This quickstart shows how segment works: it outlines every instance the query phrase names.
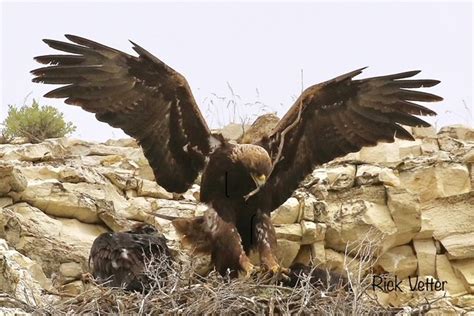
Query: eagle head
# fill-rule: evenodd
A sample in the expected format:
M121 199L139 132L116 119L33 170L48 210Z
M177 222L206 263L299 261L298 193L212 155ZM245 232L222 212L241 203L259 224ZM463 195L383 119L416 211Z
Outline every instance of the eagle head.
M263 148L257 145L249 144L241 144L235 146L232 153L232 157L235 162L240 163L249 174L252 179L257 187L261 187L265 184L267 179L270 174L272 167L272 163L267 151Z

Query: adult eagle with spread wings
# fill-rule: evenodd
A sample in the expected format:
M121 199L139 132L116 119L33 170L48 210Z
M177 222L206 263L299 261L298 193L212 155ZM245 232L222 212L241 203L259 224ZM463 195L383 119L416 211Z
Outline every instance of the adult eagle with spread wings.
M211 134L184 77L140 46L132 42L136 57L79 36L65 35L72 43L46 39L45 43L55 49L68 53L40 56L34 59L49 66L33 70L34 82L65 85L47 93L45 97L66 98L65 103L79 106L85 110L94 113L97 119L123 131L138 140L159 184L171 192L185 192L202 171L200 199L210 207L204 216L189 220L176 220L175 227L200 250L209 251L216 269L223 274L229 270L235 275L239 270L248 274L254 269L247 255L251 248L258 250L262 267L275 272L281 269L274 254L277 242L273 225L270 220L270 213L288 199L301 181L315 166L360 149L364 146L374 146L380 141L393 142L395 137L413 141L413 136L400 125L417 126L430 125L414 115L436 115L433 111L412 101L430 102L443 100L439 96L409 89L435 86L439 80L409 79L421 71L412 71L364 79L354 79L363 69L356 70L306 89L270 134L250 144L232 144L221 136Z

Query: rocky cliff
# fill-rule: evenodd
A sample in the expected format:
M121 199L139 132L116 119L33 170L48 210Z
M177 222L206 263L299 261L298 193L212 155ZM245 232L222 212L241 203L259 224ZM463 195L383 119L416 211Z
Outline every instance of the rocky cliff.
M334 270L352 273L347 267L347 259L361 259L353 251L361 240L375 241L372 249L375 260L371 268L379 273L387 272L401 279L416 276L429 276L445 281L448 293L460 307L474 306L474 130L460 126L444 127L437 135L432 128L413 128L416 142L400 141L361 150L315 169L294 195L272 214L279 242L278 256L286 267L295 261L319 264ZM147 222L161 228L172 247L179 248L179 239L168 220L160 218L158 214L186 217L202 214L206 207L198 202L199 187L196 183L186 194L178 195L167 192L153 181L153 174L140 148L132 139L112 140L101 144L66 138L48 140L38 144L14 144L0 145L0 292L4 293L0 305L19 308L18 302L38 307L55 298L57 293L78 294L84 289L80 276L87 271L88 253L94 238L103 232L124 230L137 222ZM382 304L403 305L416 295L411 291L395 294L378 291Z

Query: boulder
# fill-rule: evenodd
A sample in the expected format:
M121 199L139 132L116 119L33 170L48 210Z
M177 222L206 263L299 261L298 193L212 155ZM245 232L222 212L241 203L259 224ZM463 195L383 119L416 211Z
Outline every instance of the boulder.
M474 191L470 193L433 200L427 202L422 205L420 209L421 215L421 229L415 238L419 239L428 238L425 236L432 236L436 239L441 241L448 236L457 235L468 234L474 231L474 215L472 205L474 205ZM459 247L457 243L448 242L447 245L450 246ZM462 249L466 247L466 243L463 243ZM447 249L449 254L449 249Z
M446 287L449 294L453 296L466 294L467 290L463 284L462 278L458 277L454 272L453 268L446 255L436 255L436 271L438 280L443 281L447 281Z
M289 267L294 261L300 249L300 243L296 241L293 241L285 239L278 239L277 242L277 247L276 256L279 263L284 267Z
M137 192L138 196L153 197L153 198L164 199L173 199L173 194L169 192L167 192L164 188L160 186L154 181L144 179L138 181L138 185Z
M407 243L421 230L421 218L420 207L417 196L406 191L405 189L392 187L387 187L387 205L393 220L397 228L397 232L393 237L392 246L402 245Z
M112 207L116 212L127 208L129 204L125 198L117 190L112 184L108 183L99 184L77 183L62 183L56 180L46 180L44 181L30 181L29 185L23 192L13 195L15 201L24 201L40 209L48 215L70 218L75 218L86 223L100 223L98 213L106 208Z
M353 186L355 181L356 167L353 165L339 165L337 166L332 166L327 169L327 173L329 184L329 188L332 190L341 190L349 188Z
M122 138L120 139L111 139L107 140L104 144L107 146L121 147L125 147L138 148L139 146L137 142L134 138Z
M359 159L365 163L374 164L380 163L385 164L392 164L400 161L399 144L395 142L393 143L380 143L376 146L372 147L363 147L360 151Z
M412 127L412 133L415 138L420 138L422 139L427 138L431 138L436 137L436 131L435 127L431 126L427 127Z
M303 220L300 222L302 234L301 243L303 245L311 244L315 242L321 241L325 240L326 224L320 223L316 223L309 221Z
M363 239L367 236L372 236L375 238L380 238L380 234L388 235L392 235L397 232L397 228L391 217L387 206L367 201L359 200L355 200L334 204L330 204L329 209L329 219L325 221L328 226L326 233L326 245L334 250L344 251L348 243L352 243ZM386 248L389 246L383 246Z
M274 224L292 224L297 222L299 214L300 206L300 202L295 197L291 197L286 201L274 211L271 214L271 219Z
M397 172L389 168L382 168L379 173L378 176L378 180L386 186L391 187L396 187L400 186L400 180Z
M224 137L225 139L232 140L236 141L242 137L245 132L249 127L248 125L231 123L221 128L220 132Z
M380 182L380 180L379 176L382 170L382 168L381 167L372 165L364 164L365 165L361 165L357 166L356 178L355 179L357 184L359 185L376 184Z
M324 265L326 262L326 256L325 243L324 241L320 241L314 243L310 245L311 249L311 254L314 265Z
M435 199L439 197L444 197L466 193L471 190L469 171L465 165L454 163L440 163L435 166L424 166L416 167L410 170L405 170L400 173L400 178L401 186L410 192L418 194L421 202L423 202Z
M474 129L463 125L450 125L452 126L448 126L442 127L438 133L438 137L448 136L449 137L465 141L474 141Z
M47 161L56 160L64 158L67 154L67 152L63 145L61 144L60 139L49 139L37 144L9 145L4 145L0 147L0 160L9 161L15 160L32 162Z
M465 288L470 294L474 294L474 259L466 259L462 260L457 260L453 262L452 261L452 266L455 273L457 277L461 278Z
M302 226L298 223L294 223L296 224L285 224L275 225L275 231L277 239L287 240L296 242L301 243L302 237Z
M385 271L397 276L400 279L404 279L410 276L415 275L417 268L417 259L412 248L407 245L403 245L387 250L383 255L378 258L377 263Z
M58 272L61 264L69 262L79 263L84 271L87 271L87 261L92 243L97 236L106 231L102 226L82 223L75 219L52 218L45 214L40 210L25 203L19 203L0 210L0 238L6 239L9 245L40 264L47 277Z
M439 240L447 251L448 259L457 259L474 258L474 230L473 232L456 234L452 234Z
M0 162L0 196L5 195L11 191L20 192L26 189L27 185L27 181L22 173L19 168L17 168L13 165Z
M51 281L45 275L41 267L34 261L15 250L9 248L5 240L0 239L0 292L8 294L12 296L16 299L22 302L27 302L32 306L40 307L48 304L42 296L42 290L53 291Z
M419 240L414 240L413 244L417 259L418 263L418 268L417 275L422 276L432 276L436 275L436 260L437 250L433 239L421 239Z

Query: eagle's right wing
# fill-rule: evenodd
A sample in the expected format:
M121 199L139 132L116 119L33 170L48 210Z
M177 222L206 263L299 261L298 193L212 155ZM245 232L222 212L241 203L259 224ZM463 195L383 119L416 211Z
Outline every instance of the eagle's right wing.
M133 48L140 56L136 57L81 37L70 35L65 36L75 44L47 39L43 41L51 47L69 54L39 56L35 58L38 62L50 65L31 71L35 75L34 82L65 85L46 94L45 97L58 98L66 98L66 103L80 106L84 110L95 113L97 119L114 127L121 128L124 132L138 140L154 172L157 182L170 192L184 192L190 187L205 163L205 159L210 151L210 132L200 112L185 78L141 47L135 44Z

